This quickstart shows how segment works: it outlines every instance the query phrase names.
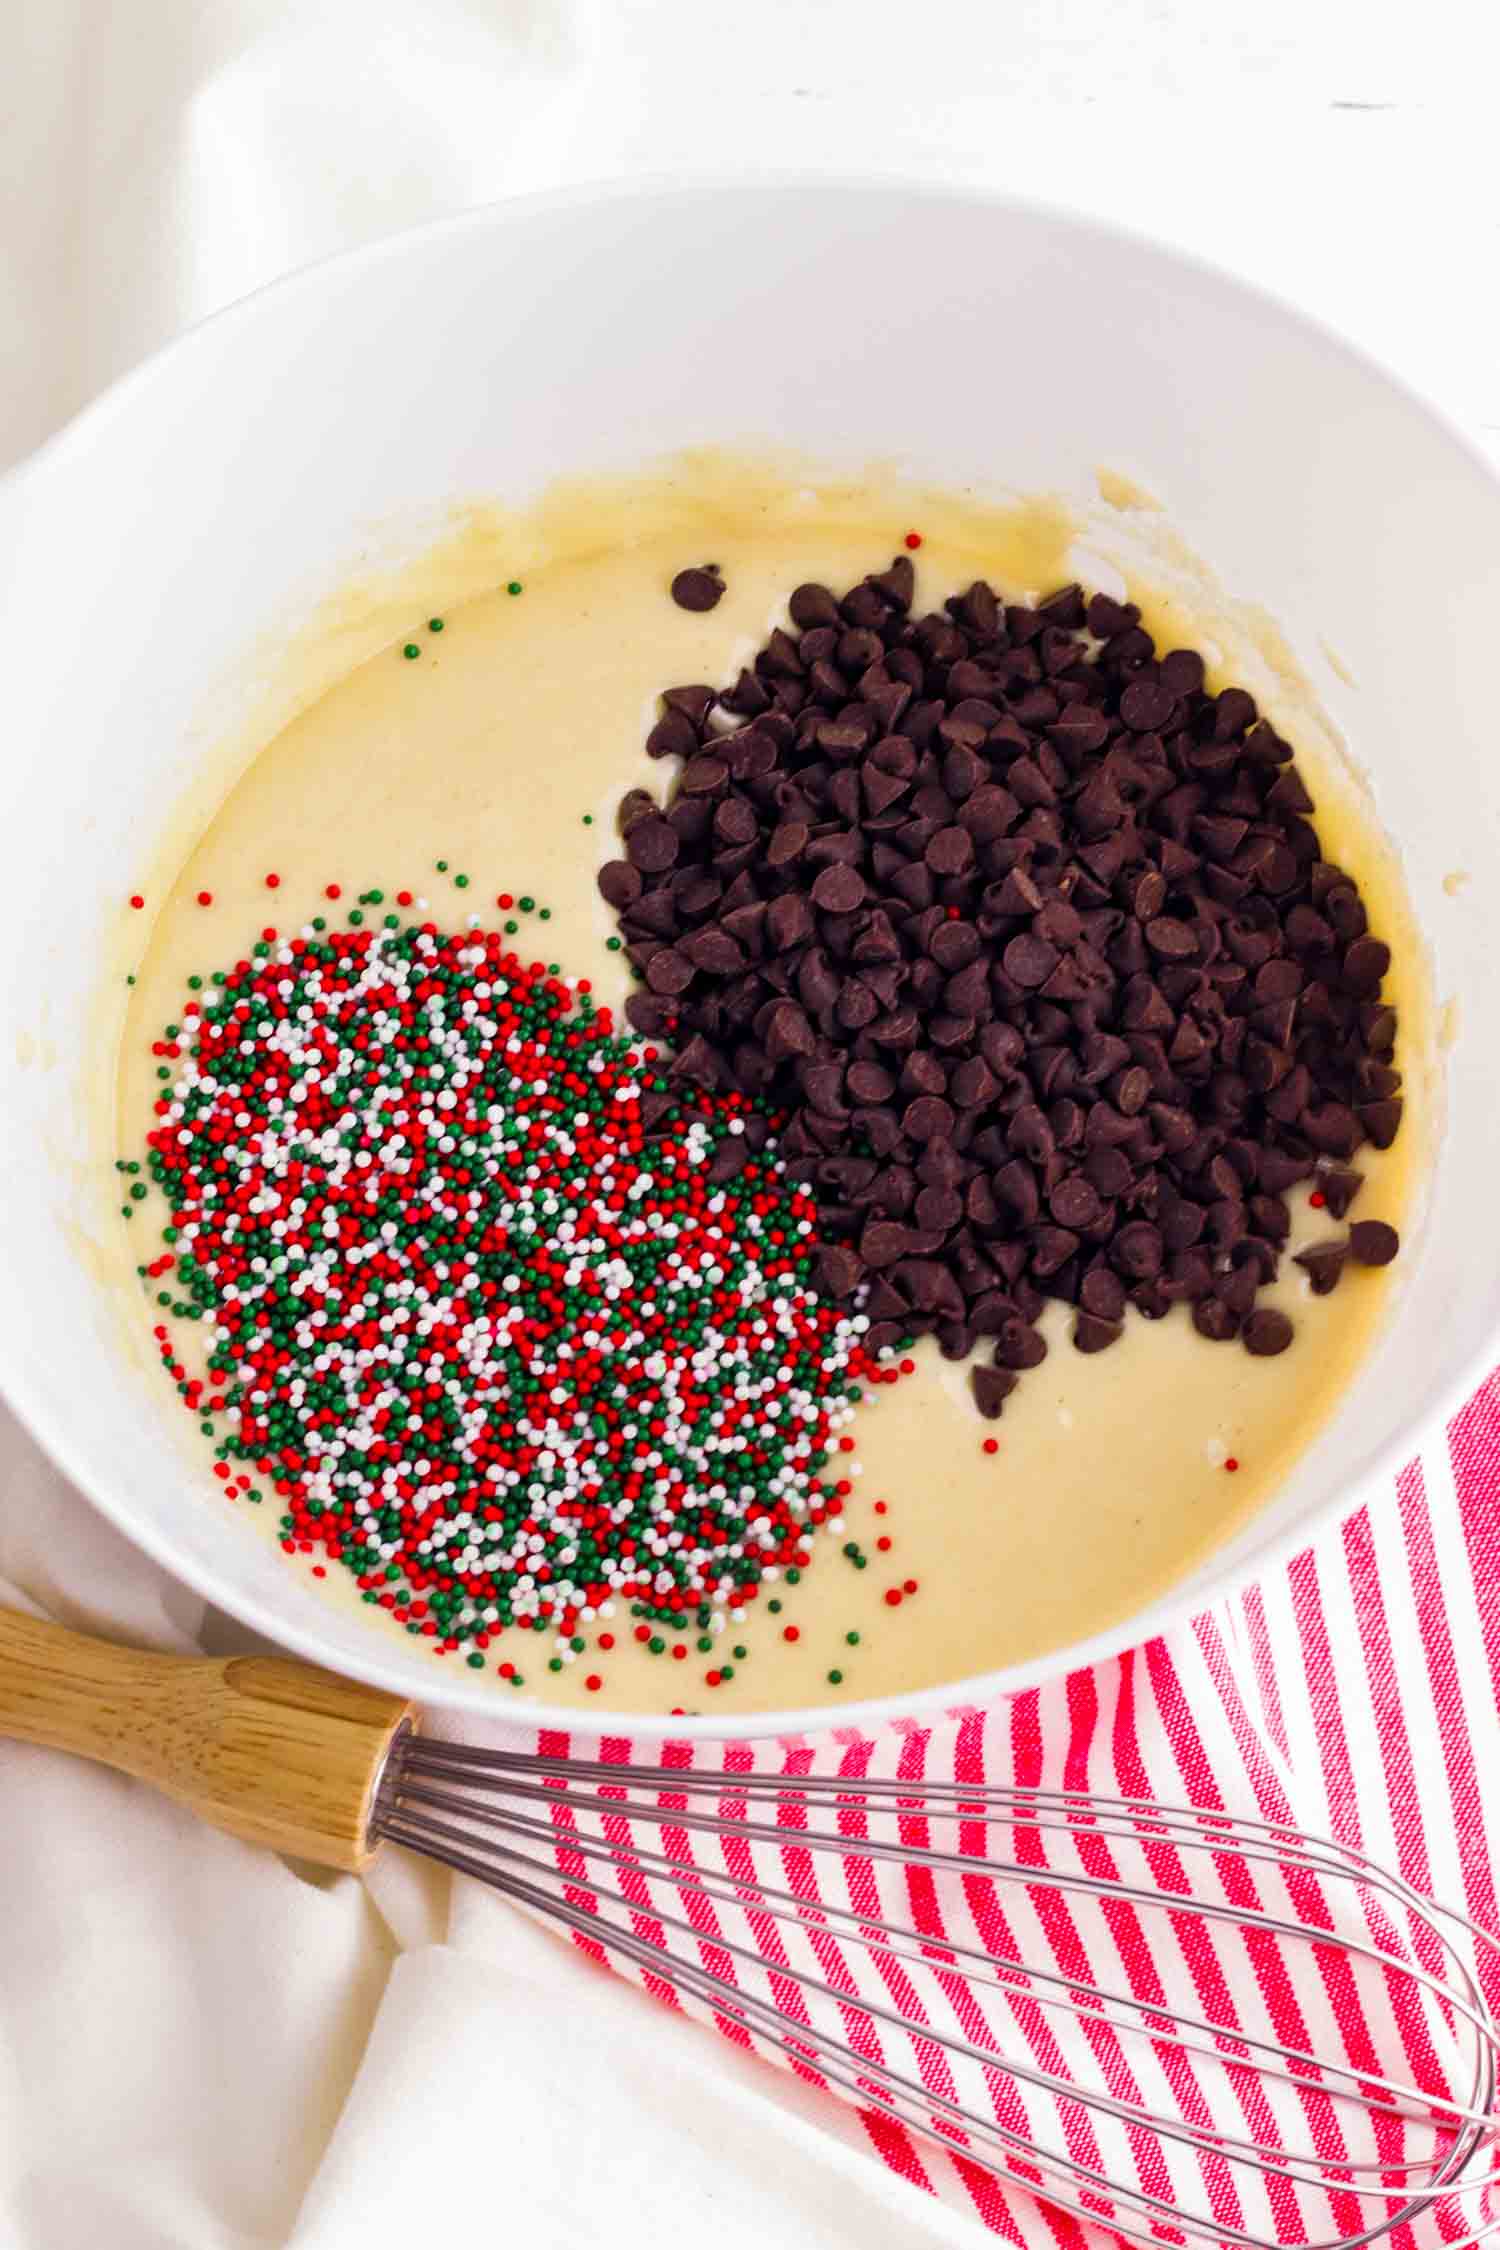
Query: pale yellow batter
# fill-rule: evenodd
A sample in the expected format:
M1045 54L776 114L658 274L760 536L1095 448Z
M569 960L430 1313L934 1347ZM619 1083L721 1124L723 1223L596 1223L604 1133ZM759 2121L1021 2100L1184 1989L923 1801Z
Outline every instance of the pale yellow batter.
M729 679L782 617L789 589L810 577L841 587L888 561L909 519L867 503L770 523L728 508L709 536L654 527L648 506L635 510L628 542L590 553L585 510L518 595L500 591L444 613L441 633L414 614L415 661L397 643L338 684L265 749L233 790L154 913L131 1004L120 1081L120 1148L138 1154L156 1087L150 1042L179 1012L187 977L234 961L267 923L282 930L345 914L362 889L410 889L444 927L471 913L493 924L498 892L532 895L551 918L524 917L520 947L618 1002L629 989L593 877L615 846L614 809L625 788L665 782L641 748L663 685ZM628 1612L604 1621L616 1644L549 1673L550 1640L512 1632L497 1651L522 1667L527 1692L567 1704L647 1710L789 1708L954 1681L1084 1636L1141 1607L1262 1502L1330 1409L1373 1336L1391 1279L1351 1267L1333 1296L1315 1300L1291 1263L1271 1295L1297 1322L1295 1345L1274 1361L1200 1339L1181 1310L1155 1325L1130 1314L1122 1342L1096 1358L1072 1350L1065 1308L1048 1307L1049 1358L1021 1380L998 1425L979 1420L964 1370L921 1346L918 1374L860 1410L855 1488L841 1538L826 1541L799 1585L768 1586L753 1620L679 1662L638 1648ZM1059 527L1044 509L986 541L965 514L926 528L917 599L930 604L982 573L1016 591L1041 592L1059 576ZM1404 1223L1419 1136L1410 1123L1390 1153L1361 1152L1367 1182L1355 1214ZM1367 851L1343 810L1328 843L1361 879L1377 930L1405 923L1372 841ZM710 560L720 565L729 591L708 616L677 610L665 590L677 567ZM1303 1205L1291 1248L1339 1231ZM703 1675L729 1660L735 1677L710 1691ZM870 1560L860 1572L837 1550L854 1539ZM226 1504L206 1469L203 1503ZM366 1608L372 1632L400 1631Z

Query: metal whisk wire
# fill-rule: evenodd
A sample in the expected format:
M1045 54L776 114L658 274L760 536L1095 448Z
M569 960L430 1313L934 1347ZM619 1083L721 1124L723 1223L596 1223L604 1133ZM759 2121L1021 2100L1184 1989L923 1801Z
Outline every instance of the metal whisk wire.
M379 1834L475 1877L750 2036L761 2051L1079 2218L1139 2241L1216 2241L1256 2250L1295 2238L1317 2250L1359 2250L1453 2196L1478 2197L1484 2236L1500 2073L1500 2038L1471 1954L1488 1935L1353 1849L1256 1819L1066 1791L876 1776L702 1772L478 1749L406 1736L395 1748L375 1814ZM1228 1969L1249 1963L1255 1994L1229 2002ZM1098 1958L1119 1963L1125 1985L1095 1981ZM1377 2029L1402 2050L1400 2069L1377 2047ZM1024 1948L1012 1924L1021 1915L1036 1932ZM1190 1860L1217 1886L1187 1885ZM1318 2022L1324 2054L1301 2027Z

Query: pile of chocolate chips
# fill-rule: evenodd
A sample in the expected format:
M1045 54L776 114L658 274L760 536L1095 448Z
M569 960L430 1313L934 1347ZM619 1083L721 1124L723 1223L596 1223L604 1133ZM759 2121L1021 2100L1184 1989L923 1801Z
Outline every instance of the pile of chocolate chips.
M913 618L914 569L905 555L843 596L809 583L791 596L792 633L778 629L730 689L671 688L647 748L683 761L663 805L638 789L620 807L624 854L599 874L641 985L626 1004L632 1025L675 1046L674 1076L765 1098L782 1115L781 1152L822 1201L821 1283L839 1299L863 1290L875 1348L927 1332L955 1359L986 1339L994 1364L974 1368L976 1400L990 1414L1047 1348L1034 1323L1048 1296L1077 1307L1072 1340L1090 1353L1114 1342L1129 1304L1152 1319L1185 1300L1201 1333L1267 1355L1286 1348L1293 1325L1256 1296L1277 1272L1290 1226L1286 1190L1314 1176L1330 1215L1341 1220L1362 1184L1350 1161L1366 1141L1387 1147L1401 1122L1394 1011L1379 996L1389 960L1349 875L1325 859L1291 751L1241 688L1207 694L1201 657L1183 648L1159 656L1135 606L1069 586L1035 608L1005 604L981 581L934 614ZM1385 1264L1398 1248L1393 1229L1366 1220L1301 1258L1319 1293L1334 1287L1346 1257Z

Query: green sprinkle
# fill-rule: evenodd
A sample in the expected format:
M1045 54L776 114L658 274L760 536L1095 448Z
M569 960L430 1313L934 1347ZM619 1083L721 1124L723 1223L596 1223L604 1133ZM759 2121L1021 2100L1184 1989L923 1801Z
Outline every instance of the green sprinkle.
M617 936L611 936L606 941L606 949L615 952L622 950L622 940Z
M132 974L127 974L126 979L127 986L134 986L136 982L136 977ZM196 982L199 980L191 980Z
M468 1666L473 1669L484 1669L485 1658L479 1653L470 1653L466 1660Z
M582 825L593 825L593 814L585 813L582 817Z
M519 596L523 590L522 582L513 580L507 584L507 593L512 596Z
M844 1637L847 1645L856 1646L860 1644L861 1636L859 1630L848 1630Z
M713 1645L712 1638L706 1634L698 1637L696 1645L699 1652L704 1653L711 1651Z
M772 1598L767 1603L767 1610L773 1614L779 1614L782 1609L782 1602L777 1598Z
M844 1676L840 1669L834 1668L827 1673L827 1682L836 1685L842 1684Z
M563 1669L563 1663L561 1657L554 1657L549 1660L548 1666L549 1672L558 1673Z
M419 645L413 642L409 642L403 646L403 656L408 660L415 660L421 653Z
M441 859L435 863L437 873L447 873L449 864L445 859Z
M428 620L428 630L433 633L441 632L444 628L444 620L440 617L433 617Z
M517 902L521 912L527 914L533 912L535 908L535 900L530 896L522 895Z
M732 1650L732 1654L736 1660L744 1661L748 1655L748 1649L742 1645L735 1645Z
M470 879L468 875L464 873L459 873L454 876L455 886L460 889L468 888Z

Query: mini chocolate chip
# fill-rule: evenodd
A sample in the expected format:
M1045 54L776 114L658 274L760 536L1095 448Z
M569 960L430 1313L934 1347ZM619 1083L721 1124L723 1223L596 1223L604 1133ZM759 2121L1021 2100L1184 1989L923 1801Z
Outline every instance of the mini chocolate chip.
M626 849L630 862L643 874L660 874L675 864L680 850L680 838L671 823L653 812L634 821L625 836Z
M1344 1217L1359 1193L1365 1177L1359 1171L1331 1168L1319 1173L1317 1184L1330 1214L1335 1218Z
M1127 727L1137 732L1150 732L1159 730L1168 724L1176 707L1176 698L1170 689L1161 681L1139 680L1126 687L1120 698L1120 715Z
M1016 1375L1004 1368L977 1366L971 1370L970 1382L977 1409L982 1416L991 1420L999 1418L1005 1400L1015 1388Z
M1128 1223L1117 1232L1111 1246L1111 1255L1119 1270L1133 1280L1152 1279L1161 1269L1164 1252L1163 1238L1160 1229L1149 1221L1137 1220Z
M858 1102L877 1105L889 1099L895 1090L895 1079L884 1067L871 1061L861 1060L850 1065L846 1082L851 1096Z
M1091 1150L1085 1159L1083 1172L1101 1197L1111 1198L1121 1195L1129 1185L1133 1175L1130 1161L1118 1147L1099 1146Z
M608 904L618 912L629 908L641 895L643 884L641 872L627 861L613 860L605 863L599 870L597 885L600 894Z
M1400 1125L1404 1106L1401 1097L1393 1097L1359 1105L1358 1116L1370 1141L1380 1150L1392 1146Z
M940 827L925 845L924 860L934 874L944 877L960 876L972 866L974 858L974 841L969 829L959 826Z
M679 571L671 582L671 597L677 605L687 611L705 612L714 608L723 595L724 585L722 578L708 568L690 567Z
M1391 966L1390 947L1374 937L1360 936L1347 948L1343 963L1343 979L1347 990L1363 996L1373 995Z
M685 713L668 709L653 727L647 737L645 746L648 754L654 758L671 755L687 758L698 748L698 729Z
M1193 1325L1198 1332L1210 1340L1219 1342L1231 1340L1239 1333L1240 1322L1237 1315L1217 1297L1207 1297L1194 1304L1192 1311Z
M911 1140L924 1143L940 1136L946 1138L952 1134L956 1115L946 1099L930 1095L921 1095L909 1104L901 1119L902 1129Z
M1051 974L1061 957L1057 948L1044 939L1023 934L1011 939L1005 948L1002 959L1006 974L1023 989L1034 989L1041 986Z
M1279 1355L1291 1344L1294 1333L1293 1323L1286 1314L1275 1308L1261 1307L1251 1312L1245 1322L1241 1337L1246 1349L1252 1356L1269 1357Z
M1396 1256L1400 1247L1397 1231L1386 1223L1378 1220L1365 1220L1352 1223L1349 1232L1349 1249L1356 1262L1366 1266L1379 1267L1390 1263Z
M1317 1296L1325 1296L1331 1293L1341 1277L1349 1252L1348 1245L1338 1240L1312 1245L1295 1255L1294 1262L1307 1272L1312 1293Z
M951 1187L926 1186L917 1194L915 1205L915 1215L918 1226L924 1230L947 1234L960 1224L963 1216L963 1201Z
M868 1266L879 1268L893 1265L908 1253L909 1233L905 1226L894 1220L875 1218L867 1222L860 1237L858 1247L859 1255Z
M843 1244L825 1244L819 1252L816 1264L817 1282L826 1294L836 1299L848 1298L864 1277L863 1263L852 1249Z
M680 941L678 950L697 969L718 976L730 976L745 966L744 950L724 927L707 926L691 933Z
M996 1367L1019 1372L1038 1366L1047 1356L1046 1340L1039 1331L1017 1316L1013 1315L1002 1324L995 1336L992 1356Z
M1075 1316L1072 1332L1072 1340L1076 1349L1085 1354L1097 1354L1118 1341L1123 1331L1120 1323L1081 1309Z
M813 1054L817 1043L812 1028L801 1007L789 999L784 999L773 1004L767 1012L763 1034L767 1052L773 1061L782 1061Z
M1103 1206L1096 1191L1082 1174L1074 1174L1060 1181L1049 1196L1049 1207L1060 1226L1075 1230L1087 1228L1100 1216Z
M1157 915L1145 924L1145 938L1150 949L1163 958L1176 961L1196 958L1199 951L1199 939L1189 923L1173 916Z
M1126 1305L1126 1291L1118 1276L1103 1266L1095 1268L1084 1276L1080 1289L1080 1303L1084 1310L1104 1322L1113 1323L1122 1320Z
M851 913L864 903L867 893L866 883L855 867L836 863L825 867L815 879L811 888L812 903L822 911L842 915Z
M657 946L645 968L646 981L652 992L662 996L674 997L684 992L693 980L694 972L692 964L681 954L670 947Z

